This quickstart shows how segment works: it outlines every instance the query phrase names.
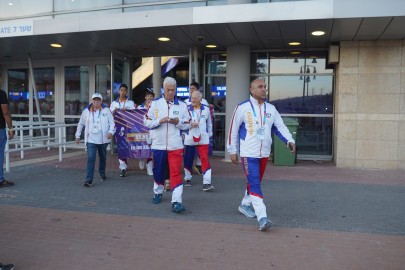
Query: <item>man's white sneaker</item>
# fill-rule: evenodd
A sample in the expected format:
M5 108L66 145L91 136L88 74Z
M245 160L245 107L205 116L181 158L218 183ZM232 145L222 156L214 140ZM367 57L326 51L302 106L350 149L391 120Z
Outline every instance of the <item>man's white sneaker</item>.
M253 218L257 216L256 215L254 211L251 207L250 205L245 205L241 204L238 209L240 213L244 214L245 216L249 218Z

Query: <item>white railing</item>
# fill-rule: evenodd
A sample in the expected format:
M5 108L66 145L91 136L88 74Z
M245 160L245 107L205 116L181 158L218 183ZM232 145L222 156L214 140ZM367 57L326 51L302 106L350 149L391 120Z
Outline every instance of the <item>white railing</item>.
M66 127L76 127L78 124L66 124L62 122L54 122L42 121L38 122L22 121L14 121L13 123L15 127L15 135L13 139L7 141L5 148L6 164L6 172L10 172L10 153L15 152L20 152L21 158L22 160L24 157L24 151L42 148L46 148L50 151L50 147L55 147L56 145L59 149L59 161L62 161L62 153L66 151L66 145L77 143L73 141L66 142ZM36 136L34 135L34 130L40 131L42 135ZM51 130L54 129L54 136L51 138ZM29 134L23 134L27 129ZM10 150L10 145L16 146Z

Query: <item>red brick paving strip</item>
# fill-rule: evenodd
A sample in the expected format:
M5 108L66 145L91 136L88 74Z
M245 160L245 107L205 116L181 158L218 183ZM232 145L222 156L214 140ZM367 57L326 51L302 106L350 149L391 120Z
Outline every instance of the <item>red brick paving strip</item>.
M2 236L0 240L0 261L16 264L16 270L22 269L27 270L102 269L194 270L216 269L220 270L271 269L289 270L293 269L306 270L322 269L333 270L349 269L358 270L380 270L384 269L397 270L404 269L405 261L405 236L395 236L282 228L273 228L268 232L259 232L255 226L189 221L178 221L169 219L138 217L67 211L4 205L0 205Z

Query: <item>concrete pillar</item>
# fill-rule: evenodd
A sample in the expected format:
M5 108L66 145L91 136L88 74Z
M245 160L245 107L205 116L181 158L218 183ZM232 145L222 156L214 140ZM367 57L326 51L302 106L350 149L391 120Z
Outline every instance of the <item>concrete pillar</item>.
M226 87L227 91L226 96L226 120L225 139L227 139L229 131L229 128L234 110L239 103L249 98L250 72L250 47L241 45L235 45L227 48L227 60L226 83ZM229 160L229 154L227 153L226 144L225 145L225 160Z
M161 57L153 57L153 88L155 95L156 99L158 97L160 97L161 93L162 82L161 77Z

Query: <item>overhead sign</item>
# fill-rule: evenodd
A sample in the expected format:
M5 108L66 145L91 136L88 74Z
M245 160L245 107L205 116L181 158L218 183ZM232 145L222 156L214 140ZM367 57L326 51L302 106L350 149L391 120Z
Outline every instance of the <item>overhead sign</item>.
M8 21L0 22L0 38L4 37L25 36L29 35L33 35L33 20L11 20L13 21Z

